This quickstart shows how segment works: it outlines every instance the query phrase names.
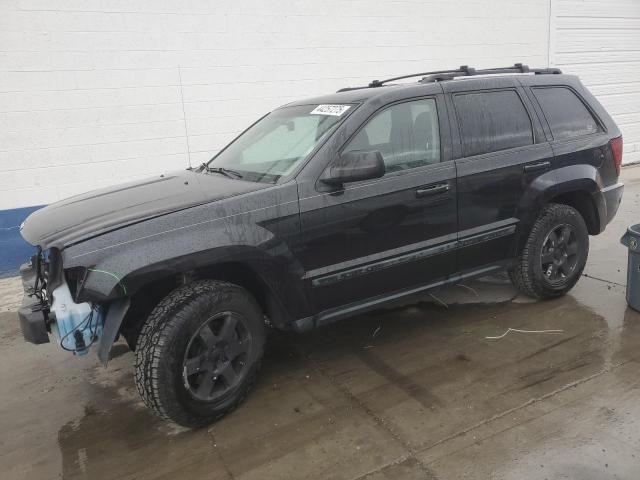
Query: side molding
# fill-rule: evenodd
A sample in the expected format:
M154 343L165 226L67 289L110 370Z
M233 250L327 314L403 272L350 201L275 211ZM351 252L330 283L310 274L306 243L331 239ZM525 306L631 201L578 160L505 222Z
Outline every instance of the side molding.
M460 232L461 238L425 248L421 248L405 254L394 256L398 249L396 249L381 253L389 255L370 263L371 255L356 260L363 265L341 270L339 268L345 264L332 265L319 270L340 271L336 273L314 277L315 271L307 272L306 278L312 278L311 283L312 288L320 287L376 272L388 268L411 262L418 261L444 252L463 248L513 234L516 230L517 219L513 218L493 224L491 230L486 231L476 228ZM444 236L426 243L433 243L450 236ZM508 221L509 225L497 227L497 224L504 224ZM424 241L411 246L424 245Z

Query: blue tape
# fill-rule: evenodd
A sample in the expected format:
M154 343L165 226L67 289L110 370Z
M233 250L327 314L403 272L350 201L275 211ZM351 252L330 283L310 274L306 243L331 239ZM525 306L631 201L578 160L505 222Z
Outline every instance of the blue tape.
M35 252L35 248L27 243L21 236L19 230L20 224L33 212L43 207L41 206L34 206L7 210L0 210L0 278L17 275L21 264L27 261Z

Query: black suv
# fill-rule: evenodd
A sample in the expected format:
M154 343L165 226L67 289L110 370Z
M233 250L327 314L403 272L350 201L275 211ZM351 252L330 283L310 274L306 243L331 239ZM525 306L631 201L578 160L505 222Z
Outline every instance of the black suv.
M517 288L534 298L547 299L564 295L578 281L588 256L589 235L598 235L617 212L624 186L618 182L622 153L622 135L609 115L577 78L553 69L531 69L518 63L509 68L478 70L468 68L408 75L285 105L259 119L205 165L68 198L33 213L21 227L23 237L38 248L35 256L21 268L26 297L18 315L25 339L34 343L49 342L49 334L66 350L83 355L93 343L105 365L114 341L121 335L135 353L135 382L144 401L155 413L188 427L208 424L234 408L246 395L256 379L264 349L266 325L300 332L464 279L506 269ZM416 83L390 83L408 77L423 77Z

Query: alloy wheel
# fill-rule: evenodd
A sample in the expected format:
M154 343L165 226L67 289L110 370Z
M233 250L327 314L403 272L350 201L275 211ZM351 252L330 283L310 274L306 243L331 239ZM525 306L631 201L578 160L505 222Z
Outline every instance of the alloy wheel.
M555 227L548 233L543 243L540 257L541 269L544 276L549 283L554 284L561 284L567 280L575 270L578 262L578 249L579 247L574 227L568 224L563 224Z
M183 363L183 380L186 389L195 399L208 402L218 399L238 386L247 373L249 363L247 359L251 352L252 340L250 333L244 322L244 318L238 313L227 311L212 316L203 323L192 337L187 347Z

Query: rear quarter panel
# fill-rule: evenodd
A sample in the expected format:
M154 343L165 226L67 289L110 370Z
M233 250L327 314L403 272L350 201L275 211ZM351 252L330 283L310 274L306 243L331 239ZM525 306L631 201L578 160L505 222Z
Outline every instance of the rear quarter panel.
M523 198L523 212L527 204L531 205L530 212L522 219L526 232L536 219L541 207L557 196L571 192L584 191L590 195L600 223L599 230L603 229L606 224L607 214L607 207L602 193L603 189L617 182L618 176L614 166L609 141L621 134L618 127L594 96L585 88L577 77L570 75L537 75L518 77L535 109L554 154L552 164L554 169L538 178ZM602 128L600 132L565 140L555 140L544 113L531 88L539 86L546 87L556 86L568 88L573 91L588 109ZM519 238L520 248L526 239Z

